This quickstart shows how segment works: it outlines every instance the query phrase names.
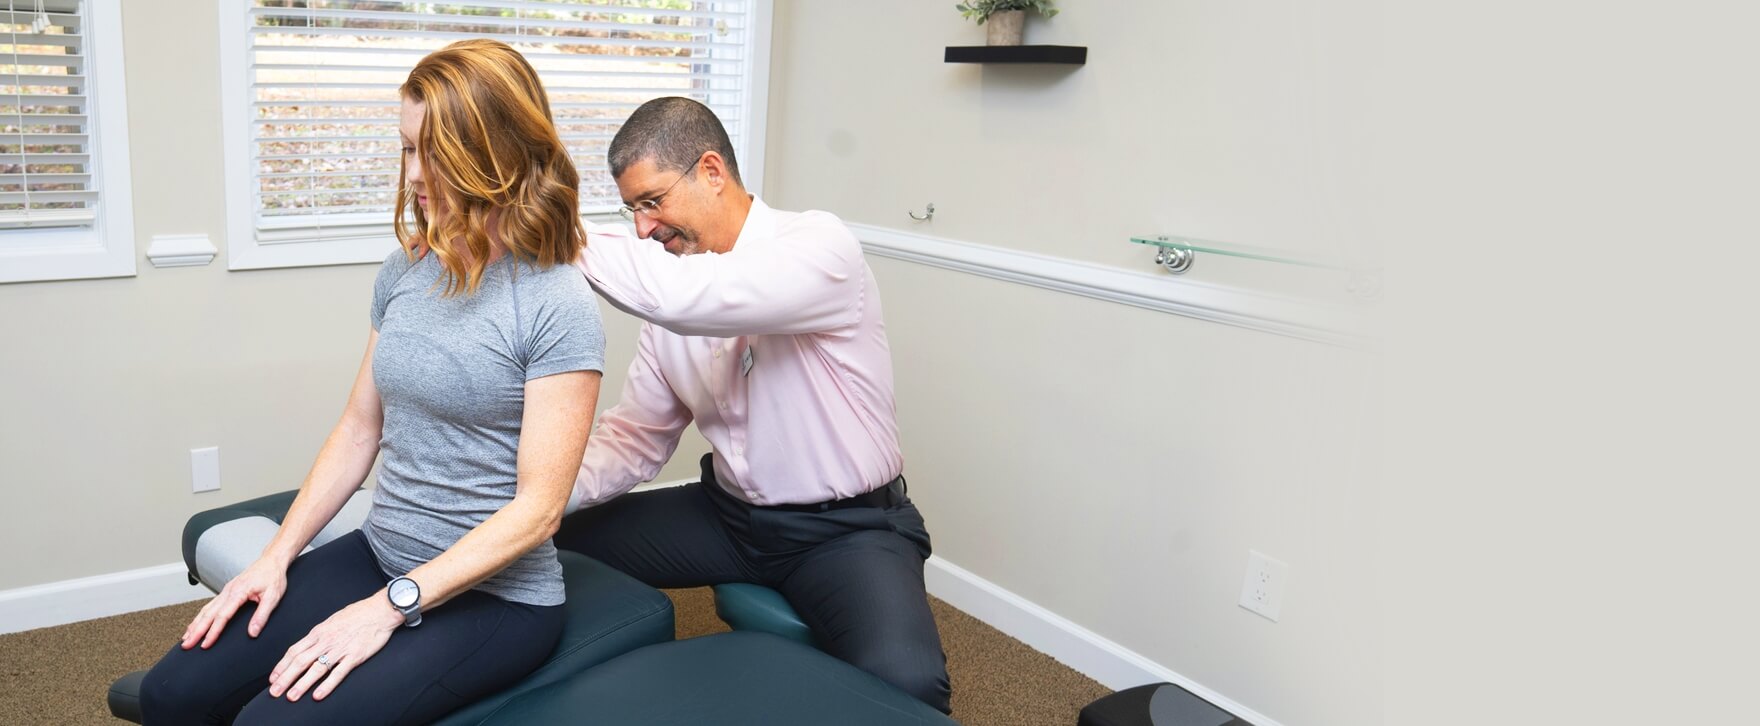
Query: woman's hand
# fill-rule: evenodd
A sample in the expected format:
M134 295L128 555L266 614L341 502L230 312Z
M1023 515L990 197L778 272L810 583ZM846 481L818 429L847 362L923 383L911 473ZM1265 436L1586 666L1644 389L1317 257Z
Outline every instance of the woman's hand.
M269 694L279 698L284 692L289 701L297 701L303 693L311 691L314 700L321 700L334 690L352 669L376 654L385 644L393 632L404 623L404 616L392 607L384 592L380 591L337 612L314 628L307 636L292 646L271 672ZM323 683L312 690L321 678Z
M180 646L187 651L199 643L201 648L207 649L215 642L231 618L245 602L257 602L257 607L248 626L248 634L253 638L258 636L286 590L286 565L268 558L260 558L249 567L226 584L218 595L206 604L186 629Z

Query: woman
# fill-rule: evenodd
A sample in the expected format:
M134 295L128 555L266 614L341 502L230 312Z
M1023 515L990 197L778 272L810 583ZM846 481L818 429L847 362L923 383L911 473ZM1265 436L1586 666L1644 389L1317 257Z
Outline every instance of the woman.
M545 659L561 634L562 573L550 537L559 525L588 436L602 369L603 339L595 298L573 263L585 242L577 211L578 176L551 121L547 97L529 63L505 44L481 40L455 43L422 59L401 89L402 172L396 226L403 249L387 257L375 283L368 348L342 418L328 437L276 536L258 559L205 606L142 684L144 722L425 723L522 678ZM379 454L383 459L368 520L363 528L303 555L298 554L361 484ZM406 230L404 209L414 203L414 230Z

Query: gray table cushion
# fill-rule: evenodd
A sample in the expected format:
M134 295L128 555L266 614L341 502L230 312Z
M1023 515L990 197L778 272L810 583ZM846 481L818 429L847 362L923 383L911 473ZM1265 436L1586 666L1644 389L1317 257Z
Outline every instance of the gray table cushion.
M200 583L217 592L231 579L255 561L276 532L292 500L289 492L197 514L186 527L185 542L194 536L194 551L185 553L193 574ZM371 504L371 491L359 490L353 494L334 518L314 538L304 551L309 551L358 528L364 523Z

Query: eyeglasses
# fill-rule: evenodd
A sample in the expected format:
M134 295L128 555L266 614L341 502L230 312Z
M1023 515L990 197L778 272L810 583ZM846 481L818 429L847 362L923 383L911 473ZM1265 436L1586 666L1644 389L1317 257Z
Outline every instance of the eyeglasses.
M627 220L633 221L638 213L653 217L659 210L663 198L673 190L676 186L693 172L696 165L701 159L700 155L671 186L661 193L653 197L636 202L632 205L621 206L617 211Z

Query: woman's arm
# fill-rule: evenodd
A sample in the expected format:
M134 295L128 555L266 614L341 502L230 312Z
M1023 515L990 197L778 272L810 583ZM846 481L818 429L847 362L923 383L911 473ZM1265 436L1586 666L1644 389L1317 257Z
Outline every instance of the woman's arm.
M559 528L588 439L602 377L598 371L573 371L527 381L517 464L516 493L512 501L469 532L440 555L406 574L420 586L422 610L426 611L466 591L501 570L538 545L551 538ZM402 620L382 591L376 595L400 625Z
M420 587L422 611L429 610L464 592L498 572L553 535L558 530L589 435L602 375L598 371L570 371L527 381L517 462L516 494L511 501L436 557L406 574ZM328 695L353 668L376 654L405 620L381 590L340 610L291 647L270 674L270 696L296 700L309 690L317 701ZM326 663L313 667L319 657L326 656Z
M361 485L377 457L383 421L379 395L373 380L372 366L378 331L370 331L367 347L342 416L326 440L279 529L256 562L231 581L201 610L183 635L182 647L187 650L199 642L204 649L211 646L232 616L246 602L258 602L247 631L252 638L259 634L285 591L285 572L290 563L334 516Z
M373 376L373 356L378 334L372 330L364 358L358 372L342 417L329 435L275 536L263 551L262 557L285 567L293 561L361 486L377 458L383 427L383 409Z

